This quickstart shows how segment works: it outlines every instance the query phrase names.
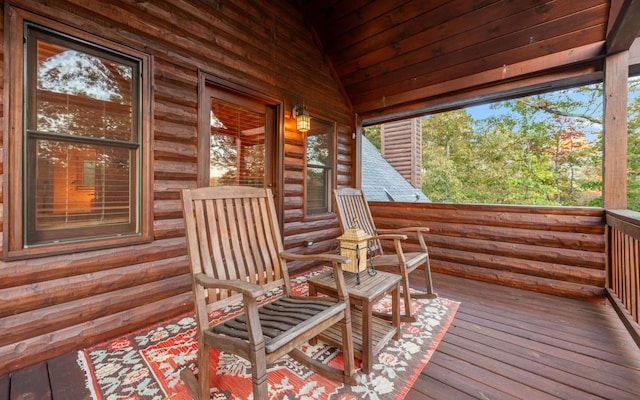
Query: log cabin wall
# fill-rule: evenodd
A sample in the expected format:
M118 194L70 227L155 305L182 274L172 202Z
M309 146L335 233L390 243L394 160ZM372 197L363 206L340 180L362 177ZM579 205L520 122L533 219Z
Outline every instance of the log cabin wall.
M605 268L605 223L604 210L595 208L474 205L421 203L394 203L372 202L370 208L378 228L391 228L411 226L429 226L430 231L426 238L429 248L432 271L518 288L594 302L604 302L606 273ZM417 248L417 241L413 240L407 248ZM437 279L433 287L437 293Z
M196 186L197 158L198 72L202 72L281 100L284 107L284 182L277 183L283 192L285 248L295 251L322 251L332 248L339 229L334 215L306 221L303 214L304 140L289 115L292 105L304 99L311 116L337 122L336 185L351 186L352 123L350 109L299 12L286 2L276 3L250 0L218 2L181 0L161 1L60 0L53 2L13 1L11 5L141 51L153 56L153 241L146 244L0 263L0 375L159 321L192 310L191 283L185 244L179 188ZM8 45L0 47L3 64L9 62ZM303 248L301 243L309 238L316 243L312 248ZM4 180L9 167L0 160ZM6 14L8 5L5 1L2 9Z
M385 123L381 125L381 154L411 185L418 189L422 189L422 118L412 118L403 120Z

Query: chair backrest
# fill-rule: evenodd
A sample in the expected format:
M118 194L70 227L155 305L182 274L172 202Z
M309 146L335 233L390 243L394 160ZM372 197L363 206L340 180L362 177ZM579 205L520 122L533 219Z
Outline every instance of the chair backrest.
M366 200L361 190L353 188L339 188L334 190L334 196L335 208L337 212L340 225L343 232L351 228L360 228L370 235L376 235L376 228ZM379 240L371 240L369 243L369 251L373 254L382 254L382 248Z
M281 286L286 293L290 294L290 285L286 266L279 256L283 249L272 193L270 189L234 186L182 189L183 209L190 262L193 274L203 273L215 279L226 280L238 279L264 285L266 290ZM228 290L208 290L208 302L222 301L213 308L218 308L232 302L240 301L240 294L230 294Z

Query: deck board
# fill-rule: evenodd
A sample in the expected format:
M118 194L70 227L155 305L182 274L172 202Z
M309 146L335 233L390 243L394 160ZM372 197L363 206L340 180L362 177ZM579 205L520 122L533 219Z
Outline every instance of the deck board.
M77 352L72 352L51 360L47 363L51 382L51 391L54 400L61 399L66 399L87 400L91 399L90 393L86 387L86 379L77 362Z
M490 357L479 354L473 351L444 342L440 344L439 353L447 358L448 363L462 364L462 368L459 369L460 373L468 378L473 379L479 378L478 380L500 391L505 392L516 391L523 399L552 400L557 398L538 388L541 383L539 377L533 374L526 374L522 370L511 365L499 362Z
M443 344L442 352L449 354L457 354L462 350L475 353L482 366L514 379L521 383L538 388L545 388L554 399L558 397L570 399L585 398L585 390L575 388L588 388L594 398L625 399L631 400L636 398L635 396L608 385L603 384L595 385L592 380L583 378L572 373L556 369L551 365L528 359L528 362L523 362L523 358L518 354L506 351L499 347L488 346L482 343L452 335L448 342Z
M20 370L12 374L10 386L10 400L28 399L52 400L50 384L46 363L39 363Z
M8 375L3 375L5 376L0 376L0 400L8 400L9 398L9 385L10 381Z
M536 293L434 273L434 287L440 296L462 302L455 318L433 356L408 393L405 400L476 399L507 400L524 398L547 399L573 398L578 399L640 399L640 350L635 344L611 307ZM56 359L13 373L10 380L8 376L0 377L0 400L15 399L29 391L38 391L36 398L63 400L68 399L81 400L90 398L83 375L76 363L76 353L70 353ZM423 274L417 270L411 277L411 283L417 289L423 287Z
M475 399L558 398L605 399L640 399L640 352L611 307L520 290L434 273L434 288L440 296L459 301L461 305L452 324L433 356L409 394L408 399L415 392L435 399L455 398L457 391ZM412 285L417 289L421 286L419 273L411 276Z
M444 399L467 400L473 400L475 398L447 383L443 383L432 376L422 375L414 384L411 391L405 400L417 400L424 399L437 400ZM446 377L442 379L446 382Z
M515 341L511 340L505 335L494 337L486 335L482 339L482 343L494 349L498 349L518 357L520 366L526 360L541 368L551 368L552 374L559 376L569 375L578 378L584 378L592 383L607 384L619 387L626 385L622 376L628 369L614 365L609 365L609 369L603 371L601 363L591 357L577 355L566 350L541 345L527 340ZM477 340L477 334L471 330L466 330L464 325L459 325L460 329L456 331L457 336L448 339L455 343L456 337ZM488 353L495 350L487 349ZM579 368L575 368L578 363Z

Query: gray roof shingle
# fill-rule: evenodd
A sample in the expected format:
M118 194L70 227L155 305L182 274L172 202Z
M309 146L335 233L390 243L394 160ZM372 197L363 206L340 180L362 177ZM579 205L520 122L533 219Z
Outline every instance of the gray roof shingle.
M408 202L431 202L428 198L421 190L417 189L404 179L397 170L384 159L378 150L367 138L363 136L362 145L362 189L367 201L385 201Z

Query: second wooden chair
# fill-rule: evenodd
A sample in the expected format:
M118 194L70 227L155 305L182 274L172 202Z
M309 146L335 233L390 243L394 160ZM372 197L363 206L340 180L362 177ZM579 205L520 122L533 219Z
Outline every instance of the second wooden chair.
M340 225L343 232L350 228L356 227L364 230L371 238L369 242L369 257L368 262L372 264L374 269L395 273L401 275L402 295L405 311L402 317L402 321L409 322L416 320L411 314L411 297L418 298L434 298L438 296L433 292L428 249L423 234L430 230L425 227L407 227L396 229L376 229L368 204L361 190L353 188L340 188L334 190L334 200ZM423 264L426 282L426 293L410 294L409 274ZM403 252L402 242L408 239L408 235L416 235L421 251ZM394 253L385 253L380 240L389 240L393 242Z

